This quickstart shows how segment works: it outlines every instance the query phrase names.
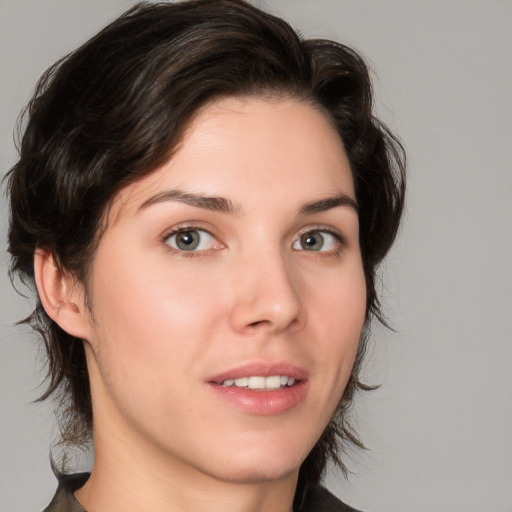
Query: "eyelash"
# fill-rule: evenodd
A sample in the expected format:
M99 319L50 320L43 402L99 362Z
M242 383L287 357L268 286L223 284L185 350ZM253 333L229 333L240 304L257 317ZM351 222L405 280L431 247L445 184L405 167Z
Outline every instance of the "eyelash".
M210 236L215 239L215 235L209 230L197 225L181 225L165 233L161 238L161 242L167 251L177 254L183 257L203 257L207 255L210 250L220 250L220 248L216 249L193 251L189 251L181 250L171 247L168 242L170 238L185 232L194 231L198 231L206 233ZM315 256L327 257L331 256L339 256L342 250L346 245L346 241L343 235L337 231L323 226L309 226L305 229L300 231L294 240L292 245L294 245L305 235L309 233L325 233L333 237L337 244L335 249L327 251L312 251L302 250L302 252L308 252Z

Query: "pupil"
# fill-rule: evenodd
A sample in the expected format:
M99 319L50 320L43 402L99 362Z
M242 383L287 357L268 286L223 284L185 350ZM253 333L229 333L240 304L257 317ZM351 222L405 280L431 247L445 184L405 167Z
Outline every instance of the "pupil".
M186 245L188 245L192 243L193 242L193 238L191 234L190 233L186 233L181 236L181 242Z
M189 251L194 249L198 246L199 242L199 235L194 231L189 231L187 232L183 232L179 234L176 241L177 245L180 249L189 250Z

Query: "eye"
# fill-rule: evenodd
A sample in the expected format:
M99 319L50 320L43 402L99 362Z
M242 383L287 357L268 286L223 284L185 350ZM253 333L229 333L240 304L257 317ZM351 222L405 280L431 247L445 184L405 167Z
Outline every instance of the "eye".
M335 250L340 244L340 238L334 234L324 230L312 230L303 234L294 242L293 249L310 251L315 252L326 252Z
M185 229L181 229L171 234L165 239L165 243L171 247L179 251L185 251L189 252L198 251L205 251L214 248L215 243L215 239L211 234L204 230L200 229L192 229L189 228Z

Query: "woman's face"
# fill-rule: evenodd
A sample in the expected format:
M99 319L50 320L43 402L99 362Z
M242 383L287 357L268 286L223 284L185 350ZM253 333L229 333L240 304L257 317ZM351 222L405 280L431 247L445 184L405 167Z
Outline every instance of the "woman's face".
M323 114L308 104L292 99L233 98L215 102L204 108L192 122L174 156L151 175L125 188L117 197L109 213L108 224L93 261L89 285L91 312L87 322L87 350L92 388L97 456L120 449L127 462L134 457L139 465L165 465L208 475L226 481L263 481L293 475L320 436L337 405L352 369L365 314L365 284L358 239L358 218L350 169L342 144Z

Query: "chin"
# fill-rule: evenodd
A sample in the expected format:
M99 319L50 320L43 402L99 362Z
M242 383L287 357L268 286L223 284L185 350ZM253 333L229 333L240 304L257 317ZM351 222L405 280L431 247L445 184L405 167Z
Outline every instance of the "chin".
M252 450L244 450L245 453L230 454L229 459L222 457L223 460L219 461L211 475L215 478L222 481L238 483L261 483L275 481L298 475L299 468L307 454L287 454L283 453L278 450L274 450L271 454L262 450L255 450L260 453L248 453Z
M266 463L266 467L255 467L251 465L241 468L235 468L220 470L216 475L210 475L219 480L232 483L257 484L278 481L292 476L298 475L300 465L292 467L284 466L278 466Z

